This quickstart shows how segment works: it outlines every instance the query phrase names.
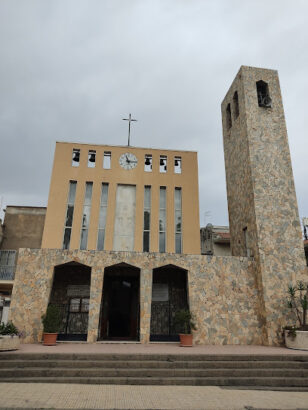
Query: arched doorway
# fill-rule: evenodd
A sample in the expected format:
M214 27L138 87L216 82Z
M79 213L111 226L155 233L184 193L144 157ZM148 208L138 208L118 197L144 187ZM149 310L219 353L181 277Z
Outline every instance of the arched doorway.
M140 269L124 263L105 268L104 275L103 293L100 320L100 340L139 340L139 321L140 311L139 307Z
M90 292L91 268L85 265L75 262L71 262L54 267L54 276L52 289L49 304L55 305L60 309L62 317L62 324L57 340L68 341L87 341Z
M178 330L174 322L174 318L177 311L188 308L187 275L187 271L173 265L167 265L153 270L152 298L151 307L151 328L150 341L179 341Z

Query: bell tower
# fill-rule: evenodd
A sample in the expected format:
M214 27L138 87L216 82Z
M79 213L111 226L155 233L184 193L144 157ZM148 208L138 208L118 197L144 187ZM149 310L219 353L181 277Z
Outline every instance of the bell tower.
M228 206L232 256L245 256L254 258L256 284L259 296L257 308L264 344L277 344L281 328L285 323L287 312L285 305L285 298L288 285L300 279L307 279L307 273L292 170L284 112L277 71L273 70L242 66L232 84L222 104L222 115Z

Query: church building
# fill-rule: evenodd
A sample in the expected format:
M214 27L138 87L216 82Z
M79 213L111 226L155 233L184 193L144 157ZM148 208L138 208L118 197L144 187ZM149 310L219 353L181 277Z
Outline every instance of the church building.
M84 340L90 343L101 341L134 341L142 343L178 340L178 329L174 322L176 311L189 307L196 319L197 329L194 333L195 344L249 344L278 345L281 340L281 330L288 320L288 310L284 303L288 285L300 279L307 279L307 273L278 75L276 71L242 66L222 103L223 132L230 230L231 256L201 255L200 244L197 152L58 142L56 146L41 249L19 249L9 316L25 334L25 342L40 342L42 334L41 318L50 303L59 306L63 320L58 340Z

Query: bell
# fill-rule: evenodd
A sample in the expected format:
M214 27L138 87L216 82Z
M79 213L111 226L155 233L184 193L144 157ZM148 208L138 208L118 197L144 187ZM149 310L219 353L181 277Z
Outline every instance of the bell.
M164 160L162 157L160 160L160 166L164 166L165 164Z
M179 162L176 158L175 162L175 166L178 166L179 164Z
M75 162L79 162L80 158L80 153L78 152L74 152L73 161Z
M90 154L89 162L95 162L95 154L93 153Z
M151 162L149 157L146 157L145 161L145 165L151 165Z

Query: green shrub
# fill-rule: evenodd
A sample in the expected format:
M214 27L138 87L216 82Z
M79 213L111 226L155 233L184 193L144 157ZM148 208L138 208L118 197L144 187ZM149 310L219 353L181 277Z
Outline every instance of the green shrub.
M44 333L58 333L59 330L61 325L61 315L60 310L57 306L53 305L49 305L47 309L46 314L42 316L43 330Z
M0 335L11 335L11 336L15 335L19 335L19 332L15 325L14 325L12 321L10 321L6 324L2 323L0 323Z
M181 332L185 334L189 334L192 330L197 330L197 327L196 327L194 315L187 309L182 309L175 314L175 324L178 325L181 330Z
M299 281L296 286L290 285L288 289L288 295L287 304L289 308L293 311L298 322L300 326L294 326L284 328L289 331L289 336L296 337L296 330L308 330L307 320L308 300L308 284L301 281Z

